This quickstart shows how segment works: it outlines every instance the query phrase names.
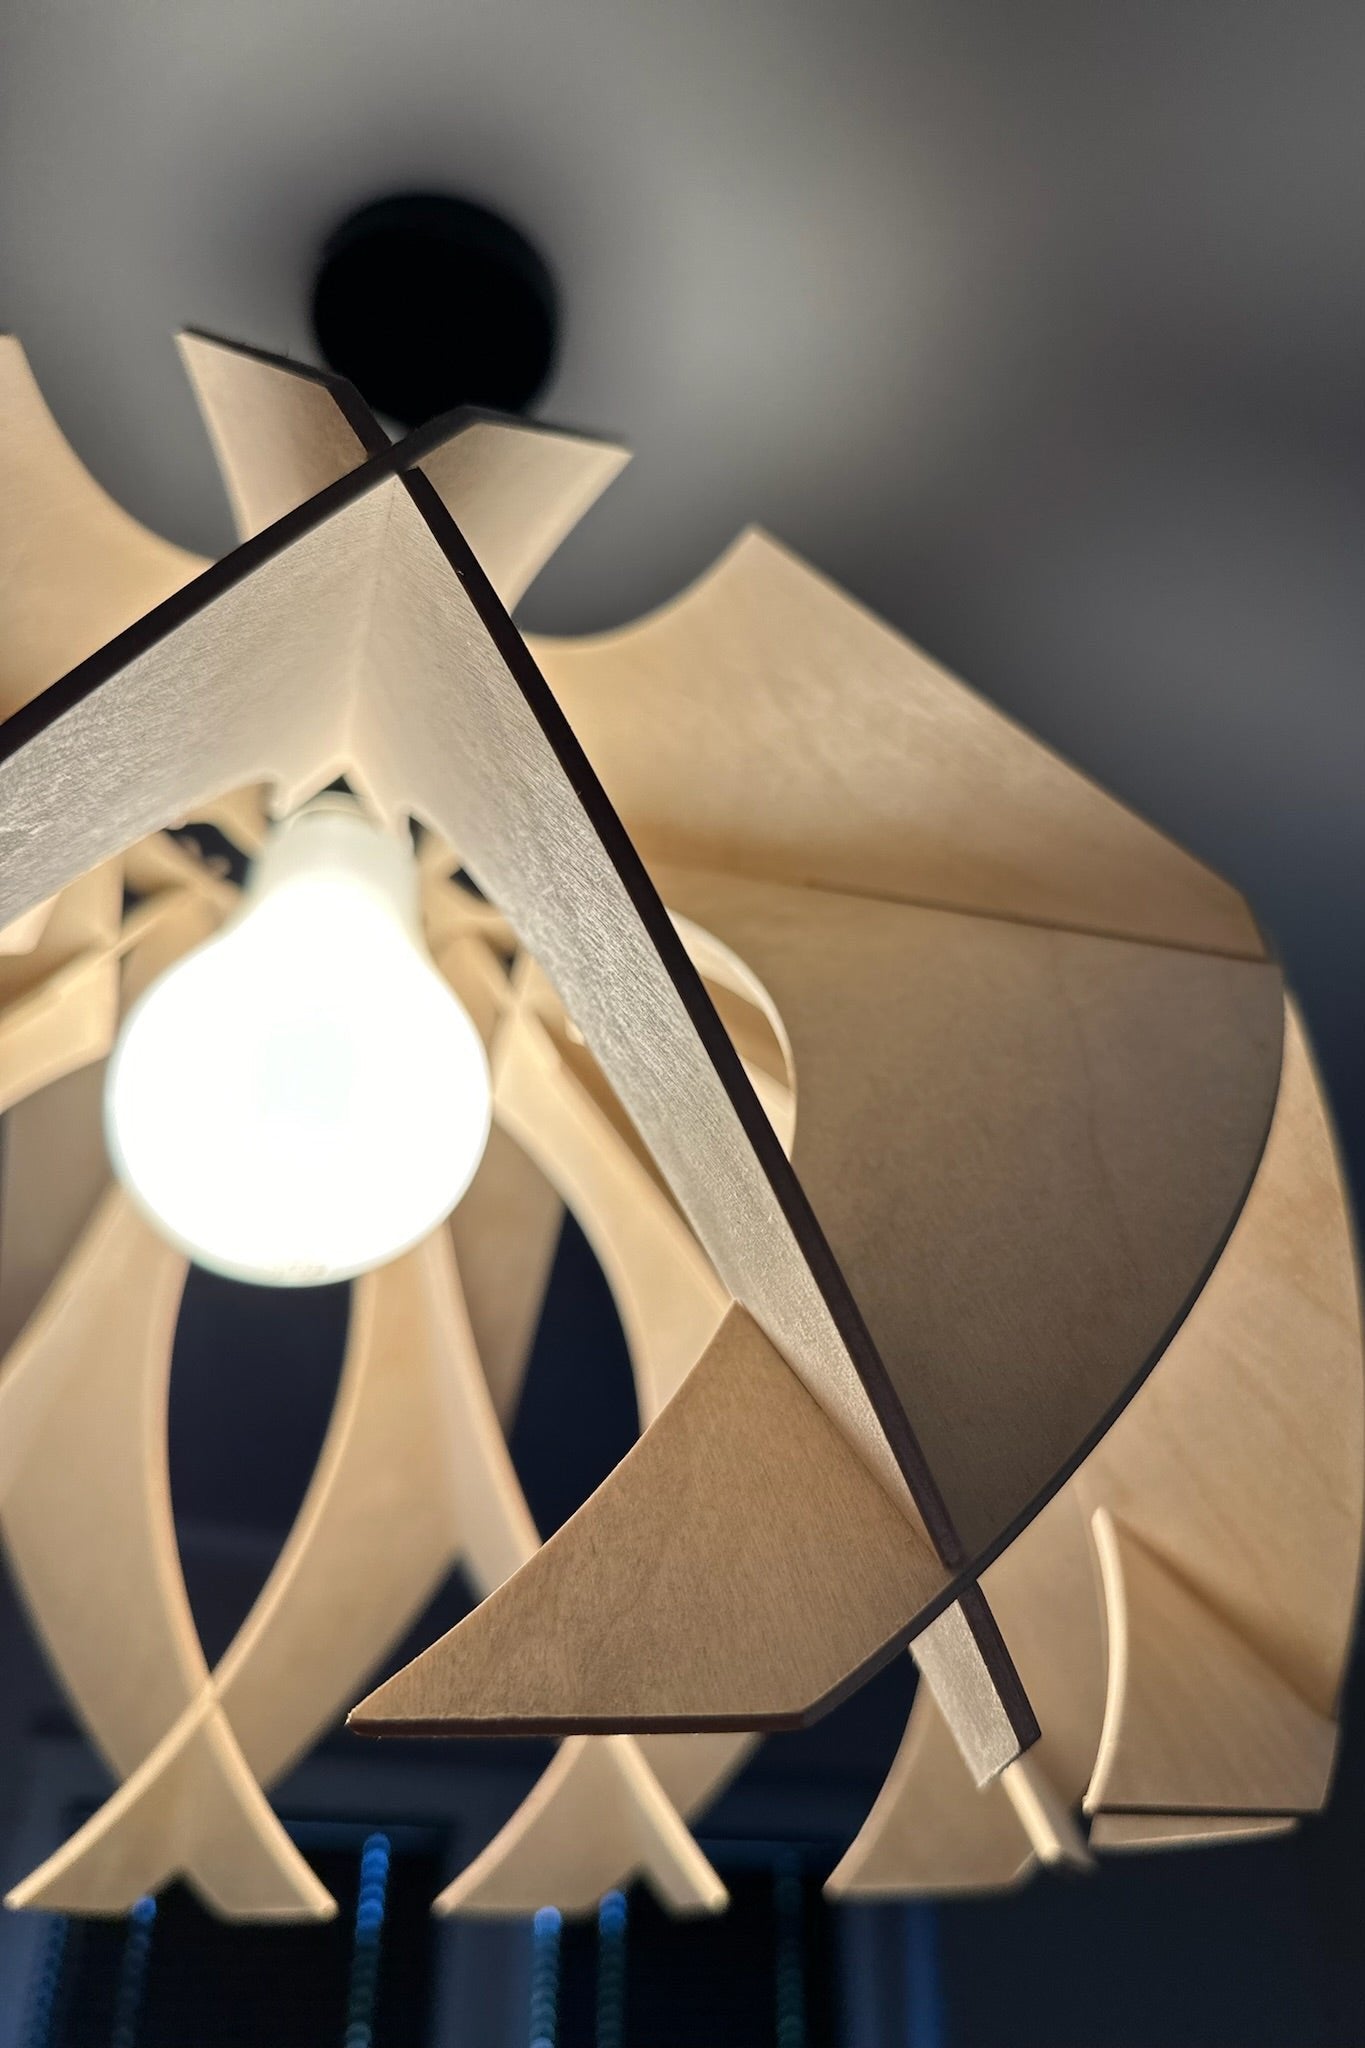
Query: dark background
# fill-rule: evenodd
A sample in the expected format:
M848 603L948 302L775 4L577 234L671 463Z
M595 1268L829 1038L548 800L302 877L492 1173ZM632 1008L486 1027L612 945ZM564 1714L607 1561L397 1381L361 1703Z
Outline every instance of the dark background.
M675 591L751 519L765 525L1243 887L1282 953L1320 1054L1358 1192L1365 1181L1365 578L1365 9L1300 0L1057 0L673 0L177 0L0 0L0 324L20 333L62 423L95 473L150 524L205 550L228 544L222 494L169 338L186 321L310 358L309 288L318 250L340 216L392 188L448 188L507 212L555 272L564 313L559 362L542 413L626 438L637 459L543 577L524 609L532 626L575 631L618 621ZM1284 1844L1108 1862L1093 1882L1042 1881L1012 1900L874 1920L908 1974L897 2039L930 2041L925 1955L937 1954L943 2040L953 2043L1345 2044L1365 2040L1364 1748L1350 1707L1333 1809ZM263 1299L203 1278L192 1289L174 1375L171 1459L187 1569L211 1655L249 1603L312 1465L339 1356L345 1301ZM576 1240L563 1258L514 1445L535 1511L550 1528L609 1466L634 1431L625 1364L598 1279ZM720 1834L783 1833L798 1787L823 1788L829 1825L799 1824L815 1864L867 1807L899 1737L911 1683L904 1659L817 1730L771 1741L709 1825ZM37 1746L73 1740L15 1616L0 1628L0 1832L18 1826Z

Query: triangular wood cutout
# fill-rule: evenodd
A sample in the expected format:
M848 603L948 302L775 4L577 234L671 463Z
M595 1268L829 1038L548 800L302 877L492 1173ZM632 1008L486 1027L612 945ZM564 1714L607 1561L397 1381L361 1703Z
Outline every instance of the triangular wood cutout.
M798 1106L793 1163L969 1550L975 1554L1059 1482L1156 1361L1218 1257L1259 1162L1280 1082L1282 999L1279 971L1266 963L663 867L654 874L666 901L733 949L763 983L789 1038Z
M689 590L647 618L605 635L533 643L543 671L646 862L687 866L1257 957L1265 951L1253 919L1235 891L766 535L751 530Z
M1104 1727L1085 1807L1090 1812L1282 1814L1315 1811L1324 1800L1336 1746L1336 1724L1315 1712L1273 1668L1168 1565L1101 1509L1092 1522L1103 1578L1109 1641L1109 1678Z
M516 1575L462 1624L360 1704L350 1721L361 1732L451 1733L792 1725L824 1705L905 1637L939 1569L925 1540L895 1508L745 1312L735 1308L674 1399L589 1502Z

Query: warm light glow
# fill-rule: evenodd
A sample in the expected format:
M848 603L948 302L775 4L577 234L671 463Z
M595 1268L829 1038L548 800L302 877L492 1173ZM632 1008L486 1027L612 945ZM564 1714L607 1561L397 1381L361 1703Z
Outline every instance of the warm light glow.
M420 935L416 870L410 851L344 798L323 798L277 829L252 871L241 912L213 939L172 966L132 1008L112 1057L106 1089L106 1138L117 1176L158 1228L200 1264L231 1276L280 1286L345 1278L384 1263L425 1236L464 1194L484 1150L490 1122L490 1081L482 1044L470 1018L435 969Z

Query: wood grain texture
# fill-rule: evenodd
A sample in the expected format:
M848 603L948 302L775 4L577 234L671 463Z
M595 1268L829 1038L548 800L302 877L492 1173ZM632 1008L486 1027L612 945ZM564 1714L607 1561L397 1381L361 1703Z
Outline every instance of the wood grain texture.
M660 611L616 632L573 641L535 640L539 664L646 862L681 865L1258 957L1264 952L1254 922L1238 894L763 533L750 531L695 585Z
M1104 1727L1086 1802L1089 1811L1291 1813L1317 1810L1325 1798L1336 1746L1336 1724L1313 1709L1173 1568L1163 1563L1105 1510L1097 1510L1092 1524L1103 1577L1109 1650L1108 1687Z
M940 1570L925 1540L896 1509L748 1316L737 1307L660 1417L586 1505L497 1594L352 1712L351 1723L362 1732L456 1733L795 1724L906 1637Z
M976 1553L1027 1513L1144 1377L1214 1264L1256 1169L1275 1103L1280 1067L1282 998L1278 970L1261 963L667 868L655 875L669 905L719 937L750 965L775 1003L790 1043L798 1106L793 1162L968 1549Z
M198 573L203 561L159 538L131 518L104 491L76 457L44 403L18 340L0 335L0 717L7 717Z

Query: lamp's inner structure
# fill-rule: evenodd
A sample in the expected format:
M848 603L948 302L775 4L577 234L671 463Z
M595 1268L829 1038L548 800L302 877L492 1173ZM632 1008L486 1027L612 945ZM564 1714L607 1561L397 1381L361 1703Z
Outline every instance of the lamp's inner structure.
M1325 1796L1361 1529L1361 1343L1349 1231L1324 1111L1303 1037L1258 929L1236 893L759 535L673 605L637 626L582 642L524 643L508 609L620 462L603 444L514 423L454 418L390 447L352 390L202 337L184 351L227 478L243 544L202 566L146 536L98 494L60 441L13 346L0 358L16 485L0 504L0 542L26 564L0 732L0 916L11 950L4 1101L103 1058L122 1002L231 912L222 878L190 878L162 828L200 816L240 836L305 803L341 775L389 828L422 830L426 940L487 1049L495 1130L467 1197L413 1250L357 1281L338 1410L304 1511L267 1589L212 1675L187 1620L155 1430L184 1260L115 1192L46 1240L54 1286L0 1376L6 1539L69 1691L123 1781L115 1799L15 1895L18 1903L104 1910L179 1870L224 1912L316 1915L327 1910L260 1793L363 1682L419 1586L460 1553L490 1597L359 1706L354 1723L371 1731L541 1730L566 1735L546 1790L461 1881L454 1904L507 1911L641 1870L680 1909L719 1902L681 1816L701 1805L754 1731L807 1719L911 1641L925 1682L883 1803L835 1877L841 1890L909 1892L1011 1882L1034 1861L1087 1855L1076 1809L1092 1815L1091 1841L1109 1849L1277 1828ZM637 1448L549 1544L538 1548L498 1427L501 1335L479 1361L473 1280L496 1271L504 1218L573 1206L606 1268L632 1349L646 1427ZM126 1529L95 1549L147 1590L137 1682L111 1683L111 1601L58 1597L70 1581L54 1526ZM72 598L71 559L94 563L87 603ZM362 1557L337 1609L334 1562Z

